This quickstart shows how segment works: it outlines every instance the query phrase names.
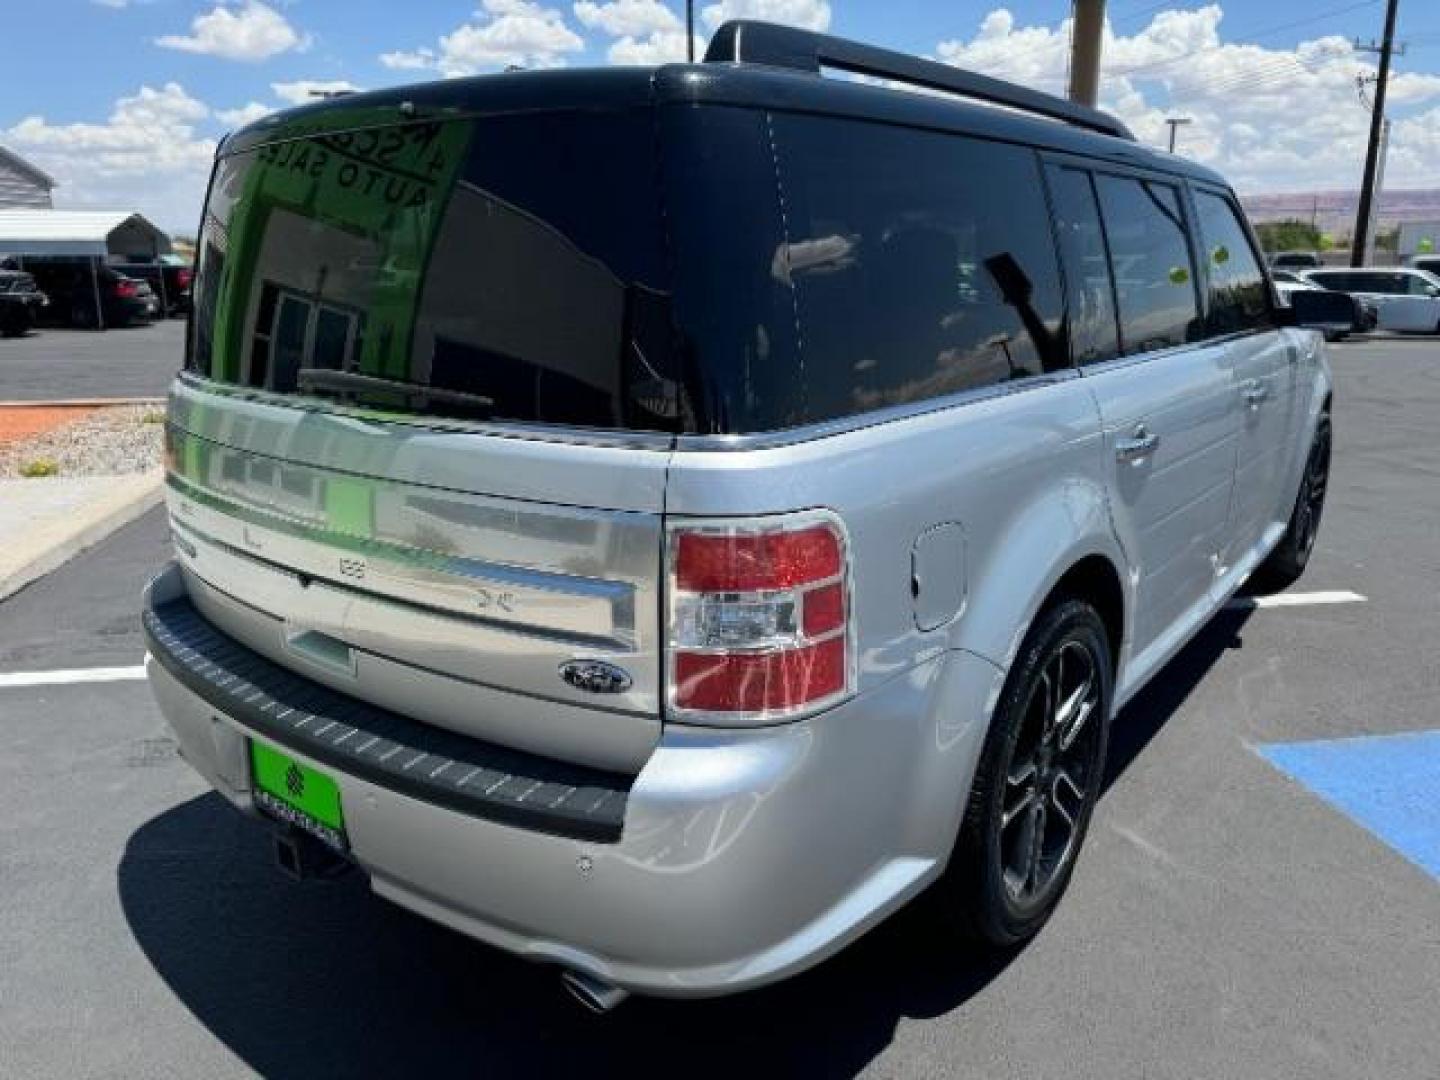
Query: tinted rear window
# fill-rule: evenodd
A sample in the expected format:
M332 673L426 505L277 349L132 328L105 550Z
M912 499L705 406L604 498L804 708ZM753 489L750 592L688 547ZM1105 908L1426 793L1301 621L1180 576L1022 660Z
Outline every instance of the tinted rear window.
M286 394L303 393L394 413L644 429L674 429L681 414L680 391L670 372L669 296L656 193L653 113L640 111L516 115L414 124L291 138L230 156L219 163L207 206L198 259L191 367L216 380Z
M716 431L741 432L780 429L1000 384L1069 365L1057 259L1037 156L1027 149L965 137L832 118L717 110L678 136L695 140L674 167L677 294L697 392Z

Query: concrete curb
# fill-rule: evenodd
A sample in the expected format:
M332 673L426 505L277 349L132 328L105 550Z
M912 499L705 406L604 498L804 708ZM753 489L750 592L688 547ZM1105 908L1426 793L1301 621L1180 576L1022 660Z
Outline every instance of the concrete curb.
M23 535L5 538L0 554L0 602L56 569L81 552L95 545L161 502L163 495L163 470L158 470L134 476L106 477L106 488L79 508L62 504L49 513L41 512L24 521ZM45 480L14 481L27 485L42 485L56 482Z

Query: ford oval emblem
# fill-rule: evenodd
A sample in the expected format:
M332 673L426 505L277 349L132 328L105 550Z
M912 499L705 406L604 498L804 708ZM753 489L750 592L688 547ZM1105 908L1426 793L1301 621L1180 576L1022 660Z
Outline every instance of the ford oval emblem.
M560 673L565 682L579 690L601 694L614 694L626 692L632 686L632 677L624 669L603 660L571 660L560 667Z

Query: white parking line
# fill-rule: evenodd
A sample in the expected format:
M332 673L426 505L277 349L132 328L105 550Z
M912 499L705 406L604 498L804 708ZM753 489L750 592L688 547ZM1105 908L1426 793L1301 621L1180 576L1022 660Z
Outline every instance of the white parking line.
M1304 593L1283 593L1269 596L1251 597L1237 597L1229 601L1226 606L1229 610L1252 610L1258 608L1275 608L1324 605L1364 602L1368 599L1364 596L1349 590L1339 590Z
M11 688L143 680L145 676L145 666L134 666L31 672L0 672L0 689Z

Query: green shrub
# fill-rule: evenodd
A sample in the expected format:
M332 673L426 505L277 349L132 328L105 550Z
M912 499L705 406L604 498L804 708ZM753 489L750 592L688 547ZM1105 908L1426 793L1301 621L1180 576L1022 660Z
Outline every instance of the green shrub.
M30 478L38 478L54 476L59 473L59 466L55 461L48 459L37 459L26 463L21 467L20 472L23 477Z

